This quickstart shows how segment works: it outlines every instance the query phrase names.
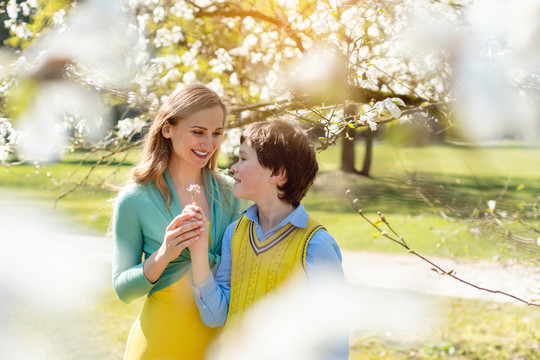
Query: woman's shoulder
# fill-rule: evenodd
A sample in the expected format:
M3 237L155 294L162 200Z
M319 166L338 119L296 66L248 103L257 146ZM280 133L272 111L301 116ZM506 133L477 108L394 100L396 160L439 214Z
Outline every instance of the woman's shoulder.
M150 183L146 184L139 184L131 182L122 187L118 194L116 200L122 202L136 202L145 198L148 196L149 192L153 191L154 186Z

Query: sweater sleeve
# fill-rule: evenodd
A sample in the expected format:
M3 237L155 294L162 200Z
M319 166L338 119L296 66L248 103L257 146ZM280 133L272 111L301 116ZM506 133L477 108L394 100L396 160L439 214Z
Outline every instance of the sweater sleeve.
M114 238L112 271L113 279L113 287L119 299L126 303L129 303L146 294L152 289L153 285L144 275L142 258L143 252L143 236L138 215L138 210L132 200L133 193L127 192L121 192L116 200L113 214L112 225L113 236Z

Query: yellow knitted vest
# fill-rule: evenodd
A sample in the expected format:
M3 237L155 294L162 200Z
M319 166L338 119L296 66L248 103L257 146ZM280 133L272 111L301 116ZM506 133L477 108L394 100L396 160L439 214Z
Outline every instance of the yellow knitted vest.
M257 238L254 223L244 216L237 223L231 242L231 258L232 262L231 277L231 294L227 321L227 325L240 319L245 311L249 309L255 301L271 292L280 284L296 273L306 269L306 250L310 239L317 230L323 227L315 220L309 217L306 228L298 228L289 223L275 234L261 243Z

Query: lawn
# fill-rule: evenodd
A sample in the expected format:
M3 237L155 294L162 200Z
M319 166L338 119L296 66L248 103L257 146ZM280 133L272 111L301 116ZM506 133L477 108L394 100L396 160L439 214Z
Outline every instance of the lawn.
M385 142L375 145L372 178L364 178L338 172L339 148L333 148L318 155L321 169L316 182L303 203L311 214L325 225L343 249L384 252L405 252L402 248L382 237L373 237L377 232L352 209L344 193L349 189L369 218L377 220L377 211L383 212L392 225L415 250L424 254L474 259L498 256L540 257L539 248L532 252L519 252L495 235L472 233L465 218L445 219L439 213L440 207L432 207L417 196L418 189L433 191L458 208L477 206L483 212L487 206L487 200L496 199L507 184L508 188L501 205L534 199L540 192L540 167L530 165L540 163L540 153L537 149L508 146L475 149L452 145L433 145L422 147L399 147ZM388 334L354 334L351 344L351 359L491 359L498 358L540 359L540 310L515 304L498 304L479 301L432 297L430 301L438 311L432 314L433 326L430 330L411 339L398 339ZM108 282L96 295L92 306L73 316L63 318L38 312L18 313L17 333L53 351L59 359L120 359L129 329L142 304L142 299L128 306L117 300ZM72 222L83 225L88 233L103 235L107 229L112 209L110 200L115 196L114 187L126 180L130 164L116 167L97 167L86 185L57 200L56 212L67 214ZM80 154L72 154L63 161L39 168L32 167L0 168L0 191L31 199L52 208L56 199L73 185L65 179L80 180L94 164L92 158L82 165L77 165ZM361 160L362 150L359 145L357 156Z

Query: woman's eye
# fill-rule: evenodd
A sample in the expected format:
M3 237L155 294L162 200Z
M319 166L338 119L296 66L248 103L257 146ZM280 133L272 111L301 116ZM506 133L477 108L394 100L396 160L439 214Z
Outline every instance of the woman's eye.
M193 134L198 135L203 135L203 132L201 131L193 131Z
M220 132L212 134L217 137L221 137L222 135L222 133Z

